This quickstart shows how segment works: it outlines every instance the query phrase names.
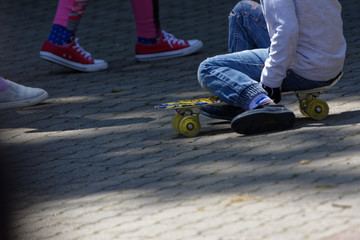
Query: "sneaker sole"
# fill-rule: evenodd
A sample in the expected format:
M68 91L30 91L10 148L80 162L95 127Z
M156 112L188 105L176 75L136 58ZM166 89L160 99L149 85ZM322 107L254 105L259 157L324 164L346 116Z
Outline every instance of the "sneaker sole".
M201 108L200 114L211 118L224 120L231 121L232 121L233 118L240 114L244 112L243 110L237 109L234 106L233 109L229 106L225 104L217 106L205 106ZM221 107L228 108L225 110L216 110L217 108L220 109Z
M135 56L136 60L141 61L151 61L165 59L173 58L183 56L189 55L198 51L203 45L204 44L200 41L199 41L196 43L195 44L183 49L172 51L162 52L158 53L146 54L136 54Z
M51 53L43 51L40 51L40 58L51 62L56 63L69 68L84 72L94 72L104 70L108 68L108 63L104 62L97 64L83 64L74 62L63 58Z
M294 113L289 110L277 111L262 110L260 111L249 111L239 115L232 120L231 124L231 128L236 132L242 134L253 134L271 131L283 130L291 128L293 126L295 119Z
M0 108L1 110L6 109L17 108L26 107L30 106L35 105L43 101L48 98L48 94L49 93L45 92L43 94L38 96L38 97L26 100L19 101L7 103L0 103Z
M204 111L200 111L200 115L201 114L207 117L211 118L224 120L231 121L233 118L221 115L213 114L214 113L209 113Z

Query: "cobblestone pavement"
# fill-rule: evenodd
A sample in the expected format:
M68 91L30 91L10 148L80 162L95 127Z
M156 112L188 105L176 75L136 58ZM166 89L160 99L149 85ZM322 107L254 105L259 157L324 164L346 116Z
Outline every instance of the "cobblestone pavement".
M82 20L78 34L81 44L95 56L109 60L110 70L97 73L79 73L41 60L38 56L41 45L49 32L57 1L1 0L0 24L1 75L22 84L44 88L51 96L42 105L3 112L0 133L5 155L12 160L6 166L17 184L16 193L13 198L13 239L82 239L199 239L254 240L263 239L320 240L359 239L360 225L360 125L359 86L360 32L360 0L342 0L345 36L349 45L343 79L322 97L330 104L330 115L325 121L317 122L304 118L298 110L296 96L284 95L284 103L297 114L295 127L287 131L248 136L233 133L228 122L221 122L201 116L202 133L196 138L182 138L171 129L172 111L155 111L152 106L162 102L191 97L206 96L196 81L197 65L207 57L226 52L227 46L227 15L237 1L214 0L182 1L161 1L162 28L181 38L200 38L205 44L200 53L187 57L149 63L137 63L134 58L135 27L129 1L91 1Z

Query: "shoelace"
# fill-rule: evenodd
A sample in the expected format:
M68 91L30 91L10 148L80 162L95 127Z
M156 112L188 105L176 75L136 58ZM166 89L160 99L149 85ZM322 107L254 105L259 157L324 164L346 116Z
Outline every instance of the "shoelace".
M89 60L93 59L91 58L91 54L83 49L79 44L78 42L79 38L76 38L75 40L75 44L72 48L78 52L82 55L85 57L83 58L88 58Z
M186 44L184 40L179 39L175 38L172 34L168 33L163 30L162 33L164 38L163 39L164 42L168 42L168 43L172 48L173 46L173 44L177 44L184 45Z

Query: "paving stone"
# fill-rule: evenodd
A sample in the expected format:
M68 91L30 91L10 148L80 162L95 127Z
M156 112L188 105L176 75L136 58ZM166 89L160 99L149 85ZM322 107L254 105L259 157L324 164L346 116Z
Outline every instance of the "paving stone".
M80 73L40 60L38 54L42 43L49 33L57 2L41 0L35 2L7 0L0 2L1 64L2 76L22 84L46 89L51 96L42 104L27 108L3 111L0 117L0 142L5 149L4 155L8 160L4 166L8 168L18 186L15 191L12 229L16 239L90 240L95 239L223 239L227 240L288 239L330 240L349 239L357 234L360 225L359 192L359 95L360 87L358 83L360 54L359 23L360 1L342 0L344 27L348 48L342 80L321 96L330 106L330 115L324 121L316 122L301 116L295 95L284 95L283 103L295 112L297 118L293 129L250 136L239 135L232 131L229 123L200 116L203 132L196 138L183 138L172 130L171 121L174 111L158 111L152 107L162 102L209 95L199 87L196 75L199 64L208 57L227 52L227 16L237 1L214 0L186 1L160 1L161 24L164 29L183 39L199 38L204 42L203 50L191 56L147 63L137 63L134 58L135 27L130 1L114 2L91 1L83 17L77 34L81 44L97 58L107 59L110 69L96 73Z

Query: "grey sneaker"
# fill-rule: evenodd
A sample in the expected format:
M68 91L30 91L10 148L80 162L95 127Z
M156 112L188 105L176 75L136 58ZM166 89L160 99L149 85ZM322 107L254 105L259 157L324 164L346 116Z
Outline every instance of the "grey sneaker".
M5 109L23 107L34 105L43 101L48 97L48 93L44 90L39 88L35 88L27 87L5 79L0 79L7 82L8 86L7 90L3 91L0 91L0 109Z
M295 120L295 116L293 112L282 105L264 105L253 110L249 110L236 116L231 122L231 126L234 131L241 134L252 134L280 130L284 130L292 127Z

